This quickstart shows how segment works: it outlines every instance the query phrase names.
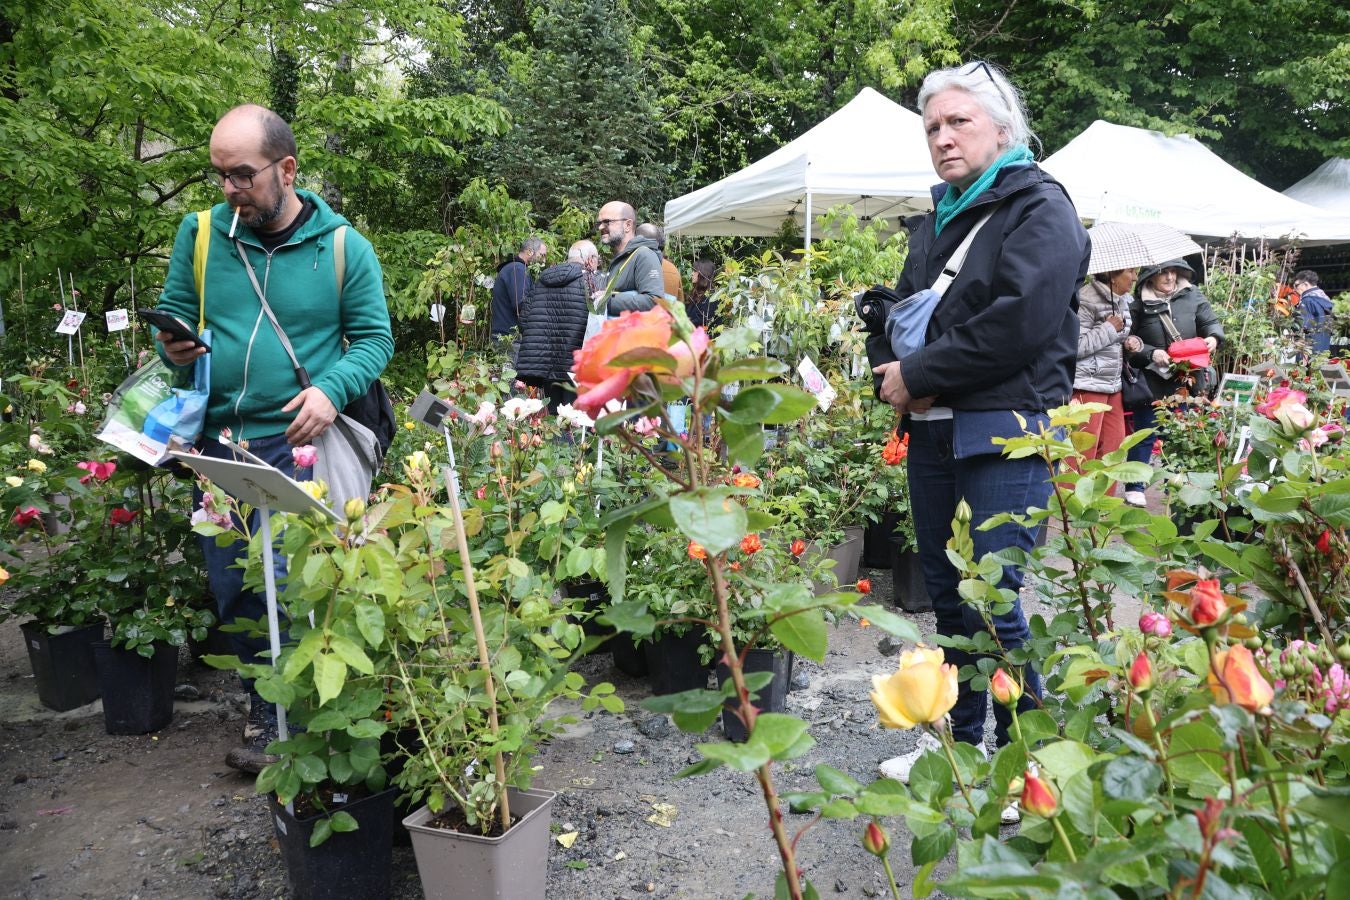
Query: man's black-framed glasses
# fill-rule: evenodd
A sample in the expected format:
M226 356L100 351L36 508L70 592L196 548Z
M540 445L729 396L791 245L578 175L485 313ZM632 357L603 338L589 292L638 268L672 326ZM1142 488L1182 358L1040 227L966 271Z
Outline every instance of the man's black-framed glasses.
M620 217L616 218L604 218L597 220L595 227L597 231L602 230L615 223L621 223L627 220L625 217Z
M248 190L252 188L256 177L286 158L282 157L273 161L256 172L241 173L237 172L223 173L213 169L207 169L207 178L222 189L227 181L238 190Z

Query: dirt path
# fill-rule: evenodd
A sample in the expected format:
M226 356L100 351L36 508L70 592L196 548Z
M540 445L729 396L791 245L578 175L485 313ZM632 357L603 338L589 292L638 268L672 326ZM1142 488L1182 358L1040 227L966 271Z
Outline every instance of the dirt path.
M234 678L180 658L180 690L199 699L178 700L172 725L154 736L118 737L105 735L99 703L58 715L39 706L18 627L7 622L0 634L0 898L252 898L285 896L286 881L265 800L253 793L252 780L225 767L222 758L243 727ZM537 785L561 792L552 815L555 834L578 833L572 847L550 846L549 896L560 898L721 897L770 896L779 861L767 829L763 803L752 777L727 770L676 782L672 775L700 757L694 746L705 738L685 735L637 705L648 694L646 683L614 671L609 656L601 653L579 664L588 680L612 679L629 708L623 715L593 714L542 750ZM881 731L868 698L871 676L895 665L877 650L882 633L847 621L831 631L829 654L822 665L797 661L810 684L789 695L789 710L808 721L818 745L806 756L778 769L779 791L809 790L815 765L825 762L863 780L872 780L877 761L910 748L918 735ZM860 822L818 822L800 843L800 864L823 896L887 897L881 867L860 848ZM416 899L421 893L412 852L395 847L393 896ZM894 821L892 863L903 889L908 884L908 838ZM890 597L890 572L871 570L877 597ZM792 831L809 821L807 816L787 815ZM932 630L930 615L914 617L922 631Z

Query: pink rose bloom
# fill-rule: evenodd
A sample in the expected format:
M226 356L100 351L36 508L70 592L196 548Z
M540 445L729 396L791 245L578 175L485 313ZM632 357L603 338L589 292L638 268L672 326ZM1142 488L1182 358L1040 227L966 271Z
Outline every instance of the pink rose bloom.
M633 424L632 428L635 433L639 435L649 435L655 431L658 423L656 419L644 416L638 418Z
M317 449L312 445L308 444L292 448L293 459L296 466L300 468L312 468L317 461Z
M1286 433L1291 436L1300 434L1311 427L1315 419L1314 415L1306 406L1307 397L1304 392L1282 387L1271 391L1265 402L1256 405L1256 412L1280 423Z
M1139 622L1139 628L1142 633L1162 637L1168 637L1172 631L1171 623L1166 616L1156 611L1149 610L1142 613Z

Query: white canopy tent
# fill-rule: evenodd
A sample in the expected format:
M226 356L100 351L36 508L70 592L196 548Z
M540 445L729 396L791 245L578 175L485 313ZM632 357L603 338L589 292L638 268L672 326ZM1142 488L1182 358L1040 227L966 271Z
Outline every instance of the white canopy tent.
M1327 210L1339 215L1350 215L1350 158L1330 158L1303 179L1284 191L1284 195L1301 202Z
M809 246L813 227L819 227L819 216L834 205L851 204L858 216L866 221L880 217L893 218L932 210L930 187L937 182L919 116L872 89L864 88L852 101L800 137L733 175L665 204L666 234L770 236L778 232L784 220L792 217L804 231Z
M1309 243L1350 243L1350 215L1336 215L1287 197L1244 175L1188 135L1169 137L1159 132L1117 125L1099 119L1041 165L1067 188L1082 218L1090 221L1159 222L1196 237L1224 239L1235 234L1244 238L1299 239Z

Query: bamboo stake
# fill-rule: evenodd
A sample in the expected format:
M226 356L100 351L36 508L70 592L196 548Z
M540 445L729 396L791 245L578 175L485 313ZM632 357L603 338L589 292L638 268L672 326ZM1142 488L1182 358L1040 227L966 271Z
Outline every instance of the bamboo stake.
M81 377L81 383L86 389L89 384L85 360L82 335L82 322L81 326L76 328L76 336L78 337ZM72 310L79 312L77 294L75 287L73 273L69 278L71 289L71 294Z
M459 496L459 487L452 441L448 425L443 424L442 429L446 439L450 462L448 490L455 532L457 549L459 554L479 657L479 665L485 676L485 690L489 703L489 725L495 743L500 737L494 682L484 628L482 622ZM494 754L494 767L501 823L503 832L509 830L511 817L506 789L504 759L499 748Z

